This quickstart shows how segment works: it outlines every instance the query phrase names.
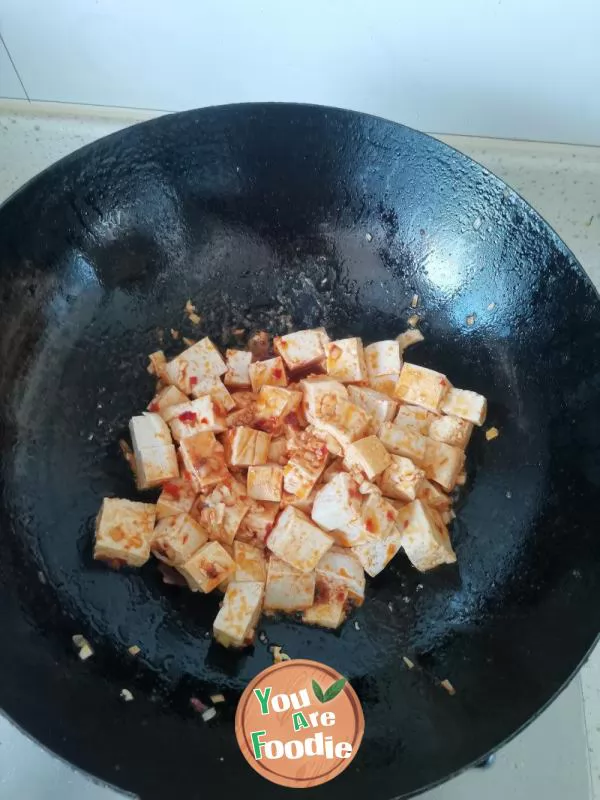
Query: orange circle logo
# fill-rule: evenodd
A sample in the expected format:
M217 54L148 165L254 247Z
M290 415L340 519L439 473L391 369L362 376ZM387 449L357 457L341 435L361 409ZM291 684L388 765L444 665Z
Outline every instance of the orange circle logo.
M356 755L364 734L364 716L356 693L343 676L332 668L311 660L298 659L282 662L266 669L253 679L243 692L237 709L235 726L238 743L246 760L262 776L279 785L296 788L308 788L327 782L342 772Z

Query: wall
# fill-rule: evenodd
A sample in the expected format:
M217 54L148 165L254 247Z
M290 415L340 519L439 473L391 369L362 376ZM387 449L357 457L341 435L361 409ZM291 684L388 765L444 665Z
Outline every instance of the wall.
M379 114L428 131L600 144L600 2L593 0L323 0L0 0L0 31L17 73L0 44L0 95L34 99L172 110L218 103L254 100L295 100L343 106Z

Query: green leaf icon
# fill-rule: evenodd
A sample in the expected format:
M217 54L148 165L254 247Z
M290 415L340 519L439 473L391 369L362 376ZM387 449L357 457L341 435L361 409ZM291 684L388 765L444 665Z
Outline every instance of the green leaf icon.
M343 689L346 683L346 679L342 677L334 682L325 692L322 702L328 702L336 697Z
M312 688L316 698L322 703L325 702L323 692L320 686L317 681L313 679L312 682Z

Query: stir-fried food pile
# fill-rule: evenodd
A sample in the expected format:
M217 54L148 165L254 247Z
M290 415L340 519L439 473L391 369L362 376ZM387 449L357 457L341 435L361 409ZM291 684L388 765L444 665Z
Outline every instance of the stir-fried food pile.
M300 614L303 622L337 629L352 606L364 602L365 574L376 577L402 549L415 568L425 571L456 560L446 525L453 519L451 492L465 481L465 451L474 426L483 424L487 400L472 391L454 388L444 374L403 361L404 349L422 339L420 332L411 329L394 340L376 342L364 347L359 337L331 341L322 328L275 337L272 351L266 333L252 337L246 350L226 350L224 358L208 337L197 342L169 362L161 351L151 354L149 370L158 377L158 390L145 412L130 421L137 489L161 488L156 504L105 497L96 522L95 557L114 565L142 566L152 555L164 563L168 582L182 582L195 592L225 593L213 626L214 637L225 646L241 647L251 643L261 612Z

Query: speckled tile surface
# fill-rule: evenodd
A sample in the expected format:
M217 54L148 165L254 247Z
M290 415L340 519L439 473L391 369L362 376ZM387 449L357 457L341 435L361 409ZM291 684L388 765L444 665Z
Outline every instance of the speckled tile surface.
M499 753L497 765L490 771L469 773L426 795L429 800L511 797L523 800L537 795L556 800L600 800L600 649L596 649L578 677L540 718ZM583 147L450 136L439 138L477 160L522 194L545 218L572 249L598 287L600 287L600 148ZM101 136L156 115L149 112L0 100L0 203L31 177L63 156ZM56 797L107 800L118 797L110 789L101 788L36 746L4 719L0 717L0 800L27 797L31 800ZM582 752L587 743L589 759Z

